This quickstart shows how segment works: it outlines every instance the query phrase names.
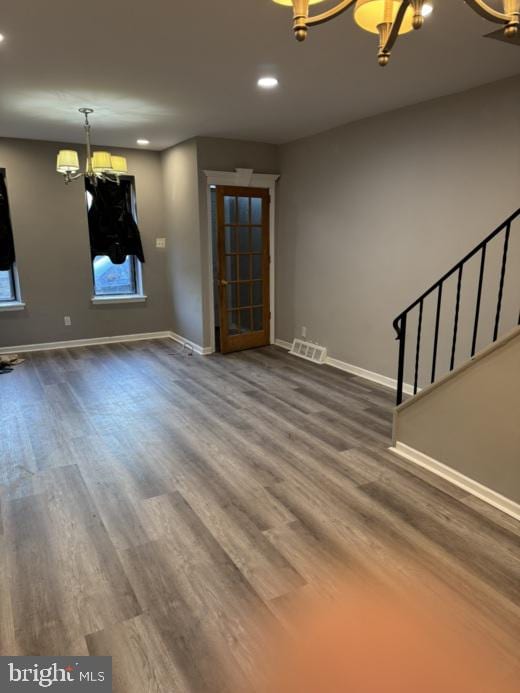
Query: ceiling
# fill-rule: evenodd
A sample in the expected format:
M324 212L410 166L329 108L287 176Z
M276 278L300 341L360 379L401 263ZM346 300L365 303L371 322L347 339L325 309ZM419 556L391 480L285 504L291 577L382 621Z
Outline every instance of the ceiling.
M95 145L136 146L136 138L148 138L153 149L162 149L196 134L280 143L292 140L359 118L461 90L520 72L520 48L481 37L496 28L475 14L462 0L433 0L435 8L422 30L399 39L388 68L377 66L377 37L357 29L349 12L328 24L311 29L307 42L298 45L291 33L291 10L266 0L92 0L82 3L71 0L1 2L0 31L6 37L0 48L0 136L67 141L82 141L81 118L76 109L82 106L94 107L93 138ZM275 91L260 91L255 84L258 76L276 74L281 84Z

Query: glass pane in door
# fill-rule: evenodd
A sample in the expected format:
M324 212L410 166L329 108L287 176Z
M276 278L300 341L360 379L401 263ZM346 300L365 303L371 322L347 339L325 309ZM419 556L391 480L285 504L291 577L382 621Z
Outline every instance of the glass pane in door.
M232 253L237 252L237 246L236 231L235 227L227 226L225 228L225 253Z
M248 226L244 227L240 226L242 227L238 227L238 252L243 253L249 253L251 249L250 246L250 229Z
M248 307L247 309L240 310L240 332L247 332L251 331L251 311Z
M243 224L249 224L250 220L249 215L249 197L238 197L238 223Z
M251 282L242 282L238 284L239 290L239 301L240 307L251 307Z
M250 271L251 273L251 265L250 254L238 255L239 265L239 278L241 281L250 280L251 276Z
M252 282L252 305L257 306L262 305L263 301L263 283L260 279L260 281L256 281Z
M261 253L263 248L263 240L262 227L251 227L251 248L252 252L257 253Z
M239 321L239 311L228 311L228 331L230 335L236 335L240 334Z
M262 255L254 254L252 257L252 278L256 280L262 279L262 262L263 258Z
M231 283L226 287L228 308L238 308L237 284L235 283Z
M236 224L236 197L226 196L224 199L224 219L226 224Z
M251 198L251 224L253 225L257 224L258 225L262 224L262 198Z
M227 281L236 281L238 277L237 272L237 255L226 255L226 277Z
M263 308L256 307L252 309L253 323L253 331L261 330L263 326Z

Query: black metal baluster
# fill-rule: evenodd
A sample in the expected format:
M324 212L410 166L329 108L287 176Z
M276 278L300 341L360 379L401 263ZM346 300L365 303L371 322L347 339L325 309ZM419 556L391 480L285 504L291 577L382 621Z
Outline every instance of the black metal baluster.
M477 297L475 318L473 334L471 353L471 357L473 357L475 353L476 349L476 345L478 333L478 327L480 312L484 272L486 256L486 250L487 246L485 243L482 247L481 262L480 267L478 288L477 293Z
M418 322L418 328L416 348L415 368L414 385L414 396L417 392L418 388L418 375L419 367L420 347L423 313L423 300L420 301L420 306Z
M399 321L398 332L399 346L398 369L397 396L397 405L401 405L403 398L404 369L405 361L405 344L406 338L407 314L404 312Z
M460 264L458 273L457 290L456 304L455 309L454 326L451 355L450 364L450 371L454 369L456 347L458 324L459 319L460 303L461 286L463 269L463 264Z
M511 224L509 223L506 228L503 253L498 297L497 308L493 338L493 342L497 340L500 318L502 300L506 266Z
M401 404L403 396L405 361L405 350L407 315L418 306L420 310L415 355L414 395L418 390L420 355L424 301L437 290L437 307L435 321L435 328L431 374L431 383L435 381L436 376L443 288L443 283L450 278L453 274L458 273L457 286L457 294L454 318L454 324L450 362L450 370L454 369L457 346L458 334L458 326L460 319L460 306L463 272L464 265L476 255L481 254L480 265L471 348L471 357L475 356L479 329L487 248L489 242L505 231L505 235L501 267L497 306L493 334L493 342L498 338L504 290L511 225L520 215L520 209L518 209L496 228L435 283L412 303L394 320L393 325L400 343L399 348L399 367L397 385L397 403ZM517 321L520 326L520 313Z
M440 321L440 315L442 296L442 287L443 285L441 281L439 284L438 290L437 307L435 328L434 343L433 351L432 368L431 383L433 383L435 379L438 344L439 329Z

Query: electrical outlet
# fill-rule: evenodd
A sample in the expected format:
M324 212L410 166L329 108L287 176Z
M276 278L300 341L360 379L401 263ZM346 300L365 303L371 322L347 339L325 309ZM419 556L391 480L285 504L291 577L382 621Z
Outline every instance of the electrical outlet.
M64 325L67 326L71 326L71 317L69 316L64 316Z
M301 334L302 338L306 338L307 334L307 328L304 326L302 326L301 330Z
M156 248L165 248L166 246L166 239L164 238L156 238Z

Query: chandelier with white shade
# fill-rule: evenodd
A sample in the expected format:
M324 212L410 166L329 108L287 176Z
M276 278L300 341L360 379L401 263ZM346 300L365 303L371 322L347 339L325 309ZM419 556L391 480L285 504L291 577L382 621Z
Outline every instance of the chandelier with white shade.
M84 171L80 171L79 157L76 150L60 150L57 157L57 172L63 175L66 184L83 177L89 178L92 184L96 185L98 180L119 183L119 177L128 173L126 156L113 155L105 151L92 152L90 135L91 131L89 116L95 111L90 108L80 108L79 112L83 114L85 119L84 127L86 136L86 166Z
M424 0L341 0L337 5L316 15L309 15L309 6L321 3L325 0L272 0L279 4L293 7L293 27L296 39L301 42L306 39L309 27L325 23L353 7L355 22L363 29L379 36L378 62L382 67L388 64L391 52L398 35L422 28L425 16L431 13L432 5ZM465 0L466 4L485 19L503 26L499 31L489 35L517 45L520 35L520 0L495 0L495 4L502 4L502 11L492 7L484 0Z

